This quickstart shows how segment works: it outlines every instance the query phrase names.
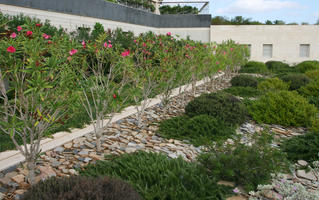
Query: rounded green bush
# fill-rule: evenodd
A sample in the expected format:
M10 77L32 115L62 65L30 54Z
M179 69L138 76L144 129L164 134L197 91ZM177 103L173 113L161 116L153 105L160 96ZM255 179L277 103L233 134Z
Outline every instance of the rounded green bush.
M288 90L290 85L284 82L278 78L277 77L275 78L271 78L261 82L258 85L258 90L265 92L270 91L284 90Z
M319 79L312 81L308 84L300 88L299 91L302 95L307 96L314 96L319 97Z
M222 121L213 117L206 115L199 115L192 118L186 116L176 117L160 122L159 133L163 136L167 138L171 138L184 140L185 139L189 141L196 146L211 144L212 141L217 141L229 138L231 135L235 134L235 128L226 124Z
M297 90L303 86L308 84L310 81L310 79L304 74L288 74L286 75L281 77L281 79L285 82L289 83L290 85L290 90Z
M103 199L108 200L142 200L139 194L135 191L131 185L123 181L117 179L105 177L105 176L95 178L91 177L72 176L67 178L58 178L54 177L40 182L33 186L23 195L22 200L51 200L55 199L72 200L88 199L101 200Z
M286 140L282 143L281 147L283 151L287 153L287 158L292 161L295 162L299 160L305 160L309 162L312 162L318 160L319 144L319 132L310 132L306 134L294 137L291 138Z
M305 98L301 96L295 91L291 92L287 91L280 91L278 92L269 92L267 93L259 99L255 101L248 107L250 115L252 116L254 120L260 123L275 124L279 124L285 126L303 126L307 127L311 125L311 119L316 116L317 112L318 112L315 106L309 103Z
M239 75L234 77L233 77L230 82L231 82L232 86L243 87L250 87L257 88L258 82L257 78L249 75Z
M194 117L194 116L206 114L221 120L225 122L226 124L237 125L244 123L247 118L247 110L245 105L233 95L223 92L216 92L218 93L205 94L198 97L189 102L185 109L185 113L190 117Z
M319 68L319 61L306 61L302 62L297 65L296 64L296 68L297 68L299 72L304 73L311 70L318 70Z
M296 69L295 67L291 67L287 64L280 61L269 61L265 63L269 71L273 72L274 73L286 73L295 71Z
M141 151L131 154L124 154L120 156L111 156L106 158L106 161L99 161L94 165L88 165L84 170L80 172L81 175L98 177L101 176L108 176L117 177L123 180L130 182L146 200L166 200L171 199L186 200L190 199L194 200L211 199L224 199L227 192L225 187L217 185L214 177L208 176L203 168L199 164L184 161L180 156L178 159L169 159L166 155L154 153L148 153Z
M309 78L313 80L319 79L319 69L317 70L313 70L305 72L305 75Z
M249 61L246 65L242 66L239 72L242 73L250 73L263 74L268 73L268 70L266 65L262 62L253 61Z
M223 91L231 94L235 96L246 97L255 97L260 95L260 90L259 92L256 88L250 87L230 87L228 88L223 90Z

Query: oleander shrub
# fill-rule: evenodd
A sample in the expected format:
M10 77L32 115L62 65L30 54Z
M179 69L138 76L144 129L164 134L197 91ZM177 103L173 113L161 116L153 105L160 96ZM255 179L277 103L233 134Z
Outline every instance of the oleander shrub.
M316 116L318 111L315 106L309 103L306 98L302 97L295 91L279 91L277 92L269 92L264 95L257 100L252 102L248 107L249 112L253 119L259 123L275 124L279 124L285 126L302 126L306 127L311 126L311 119Z
M264 64L266 63L254 61L249 61L246 65L242 66L239 72L242 73L252 73L261 74L265 74L269 73L269 71L266 65Z
M247 110L245 105L233 95L220 91L220 92L208 94L204 94L196 98L189 102L185 109L185 114L190 117L194 117L194 116L206 114L221 120L228 124L237 125L242 124L247 118Z
M202 166L195 163L187 162L180 157L176 159L169 159L165 154L151 153L147 153L143 151L141 151L131 154L124 154L120 156L112 156L106 157L106 161L99 161L94 165L89 165L79 174L86 176L94 176L92 177L107 176L116 177L131 183L145 200L160 200L173 199L186 200L191 199L198 200L210 198L213 199L223 199L229 191L222 187L216 184L214 177L208 176Z
M285 82L289 83L290 85L289 89L292 90L297 90L303 86L307 85L310 81L310 79L304 74L294 73L292 74L288 74L281 77L281 79Z
M317 70L313 70L305 72L305 75L312 80L314 80L319 79L319 69Z
M280 80L279 78L275 77L276 78L271 78L266 80L259 83L258 84L258 90L264 92L271 91L288 90L289 88L289 84L284 82L285 81Z
M259 184L267 183L271 178L271 174L286 169L286 162L284 154L279 149L273 148L270 145L273 138L269 133L263 133L260 136L256 134L254 137L254 141L251 146L240 143L241 138L236 139L233 144L217 144L210 148L210 149L207 153L203 153L199 156L198 160L207 170L210 176L223 180L236 182L238 185L242 185L248 191L255 190Z
M260 95L261 95L260 91L255 88L251 87L240 87L236 86L238 87L230 87L226 89L223 90L223 91L231 94L235 96L244 97L244 98L247 97L247 98L252 97L256 97Z
M284 73L289 73L297 71L295 67L291 67L287 64L283 62L279 61L269 61L265 63L269 71L273 73L279 74Z
M302 62L297 65L296 64L296 68L297 68L299 72L304 73L308 71L315 70L319 70L319 61L306 61Z
M214 117L207 115L199 115L191 118L186 116L182 116L176 117L160 122L159 133L163 136L167 138L171 138L184 140L188 140L196 146L204 145L208 145L213 141L225 140L235 134L235 128Z
M258 81L257 78L249 75L239 75L234 77L233 77L230 82L231 82L232 86L245 87L250 87L257 88Z
M318 160L319 146L319 130L315 132L309 132L304 135L293 137L284 141L281 146L280 146L283 151L287 153L287 158L293 162L295 162L299 160L305 160L308 162L312 162Z
M142 200L141 196L139 195L131 185L121 180L106 177L106 176L97 177L93 177L71 176L72 177L58 178L54 177L40 182L33 186L23 195L22 200L51 200L55 199L72 200L88 199L101 200Z

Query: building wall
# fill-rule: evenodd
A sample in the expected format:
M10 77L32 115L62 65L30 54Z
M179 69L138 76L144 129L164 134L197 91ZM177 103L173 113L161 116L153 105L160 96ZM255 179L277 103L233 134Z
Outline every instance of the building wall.
M64 13L55 12L37 9L10 5L0 4L0 11L5 14L14 15L23 14L31 17L35 17L41 20L41 21L50 20L51 24L55 26L64 28L70 32L75 30L79 27L83 26L93 28L96 22L101 23L105 29L112 29L121 28L125 31L133 31L135 35L145 32L151 31L157 34L165 34L170 31L173 35L178 34L181 38L185 38L189 35L192 40L199 40L205 42L210 42L210 25L202 27L191 27L192 24L188 24L189 27L182 27L178 27L182 25L181 24L176 27L168 27L160 28L151 26L141 25L129 23L110 20L77 15L73 15ZM178 24L178 20L174 23Z
M251 60L261 61L264 62L270 60L284 61L288 63L297 63L306 60L319 60L319 26L317 25L243 25L238 26L228 25L218 25L214 26L211 26L211 41L219 43L231 39L241 44L247 44L251 45ZM263 57L263 44L273 44L273 54L272 58L267 58ZM300 57L300 44L310 44L310 53L309 57Z

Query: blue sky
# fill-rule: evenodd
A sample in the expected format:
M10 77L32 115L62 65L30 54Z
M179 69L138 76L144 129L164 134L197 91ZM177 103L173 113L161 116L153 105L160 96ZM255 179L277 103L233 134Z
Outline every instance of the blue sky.
M319 0L210 0L210 13L213 16L226 16L230 18L236 16L242 16L246 18L251 18L258 21L264 22L268 19L272 21L276 20L276 19L285 21L286 23L297 22L297 23L306 22L313 24L319 19Z

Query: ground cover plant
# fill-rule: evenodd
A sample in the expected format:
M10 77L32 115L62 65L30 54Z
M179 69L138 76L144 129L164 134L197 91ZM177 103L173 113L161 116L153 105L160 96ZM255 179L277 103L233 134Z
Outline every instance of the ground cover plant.
M142 200L141 196L135 191L131 185L123 181L117 179L111 178L104 176L93 178L94 177L72 176L71 177L59 178L53 177L46 180L40 182L33 186L23 195L22 200L31 200L40 199L45 200L62 199L67 200L84 199L107 200Z
M242 87L239 86L235 87L230 87L226 89L222 90L225 92L232 94L232 95L241 97L246 98L253 97L257 97L262 94L260 91L255 88L251 87Z
M167 138L171 138L184 140L184 139L189 141L196 146L206 145L210 144L214 141L226 140L231 137L235 134L235 128L226 124L221 120L211 116L207 115L199 115L192 117L184 116L176 117L160 122L159 131L160 135Z
M310 81L310 80L305 74L295 73L291 73L293 74L288 74L280 77L284 82L289 83L290 87L288 88L291 90L297 90L303 86L307 85Z
M285 126L296 126L309 127L312 125L312 121L317 115L318 111L315 106L309 103L305 98L301 96L295 91L292 92L288 91L279 91L277 92L269 92L264 95L257 100L252 102L248 107L249 112L253 119L259 123L275 124L279 124Z
M280 146L283 151L287 153L287 158L292 161L295 162L299 160L305 160L310 163L314 161L318 160L319 146L319 134L318 130L313 132L308 132L307 134L294 137L283 141L282 145Z
M220 92L208 94L204 94L200 96L189 102L185 109L185 114L190 117L193 117L199 115L205 114L214 117L223 121L227 124L238 125L244 122L247 117L247 111L245 106L242 102L232 95L221 91Z
M223 143L212 146L207 153L203 153L199 156L198 160L207 170L211 177L215 177L220 180L235 181L238 185L242 185L248 191L255 190L258 185L266 183L271 180L271 173L277 173L283 170L286 170L286 163L284 154L281 151L270 146L271 141L273 140L273 136L267 133L262 133L262 135L255 135L251 145L241 143L240 138L234 140L234 144L223 144Z
M157 199L161 200L168 199L204 199L208 198L215 199L224 199L229 191L224 187L218 185L213 177L208 176L203 168L195 163L190 163L185 161L181 158L175 159L169 159L166 155L154 153L148 153L140 151L132 154L124 154L118 157L118 156L107 157L105 161L99 161L94 165L89 165L79 173L83 176L91 176L95 177L102 176L107 176L119 178L130 183L139 193L144 199L149 200Z
M289 88L289 84L284 82L278 78L277 77L273 78L267 79L259 83L258 84L258 90L263 92L272 91L288 90Z
M284 63L280 61L269 61L265 63L268 69L271 73L278 74L283 74L292 73L297 71L297 68L295 67L291 67L286 63Z

